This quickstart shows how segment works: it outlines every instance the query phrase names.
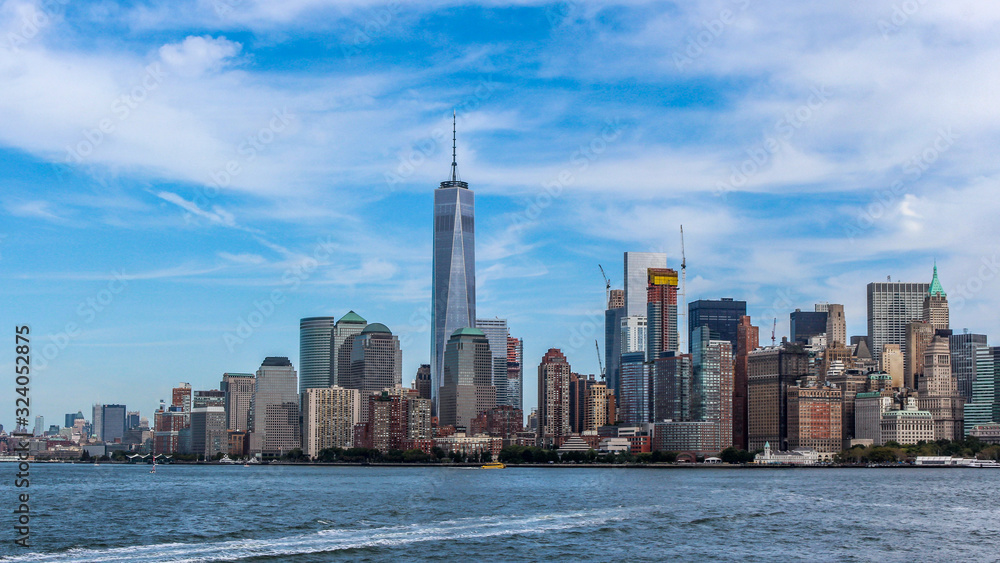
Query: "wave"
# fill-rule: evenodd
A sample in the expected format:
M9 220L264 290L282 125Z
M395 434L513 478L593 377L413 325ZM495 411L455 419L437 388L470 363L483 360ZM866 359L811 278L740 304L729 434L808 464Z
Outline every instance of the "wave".
M38 553L7 558L0 558L0 562L11 563L23 561L73 563L155 562L160 563L202 563L264 557L285 557L359 549L392 548L421 542L474 540L484 538L546 533L583 528L598 528L610 523L626 520L631 513L648 511L649 507L597 510L527 516L509 515L494 515L422 524L363 529L337 529L323 530L309 534L267 539L249 539L199 543L171 543L122 547L105 549L74 548L60 553Z

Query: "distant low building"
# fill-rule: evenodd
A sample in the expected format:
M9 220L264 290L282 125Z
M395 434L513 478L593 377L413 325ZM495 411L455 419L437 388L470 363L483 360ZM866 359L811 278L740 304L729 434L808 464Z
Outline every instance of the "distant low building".
M754 464L771 465L814 465L820 462L820 456L818 452L810 448L798 448L788 451L772 451L768 441L764 447L764 452L756 455Z

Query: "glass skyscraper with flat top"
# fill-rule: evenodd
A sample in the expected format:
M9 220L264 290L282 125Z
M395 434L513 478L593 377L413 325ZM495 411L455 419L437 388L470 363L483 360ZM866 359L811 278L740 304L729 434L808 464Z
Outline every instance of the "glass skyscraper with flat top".
M433 282L432 307L432 323L434 332L431 342L432 390L434 412L438 412L443 374L444 351L448 340L457 329L476 327L474 215L475 203L473 191L468 188L468 183L458 179L453 137L453 157L451 179L441 182L434 196Z

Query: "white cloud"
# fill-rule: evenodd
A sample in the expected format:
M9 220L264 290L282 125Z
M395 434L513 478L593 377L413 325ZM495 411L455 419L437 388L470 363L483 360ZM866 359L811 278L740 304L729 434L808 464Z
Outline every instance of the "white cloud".
M183 76L192 77L199 76L208 72L215 72L222 68L227 62L238 54L243 47L240 43L229 41L223 37L215 38L208 36L189 36L180 43L168 44L160 47L159 54L162 61L173 71Z

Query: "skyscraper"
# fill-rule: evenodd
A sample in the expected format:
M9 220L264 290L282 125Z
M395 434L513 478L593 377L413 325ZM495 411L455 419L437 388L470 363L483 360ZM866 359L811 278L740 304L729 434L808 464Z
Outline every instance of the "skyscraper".
M506 340L507 346L507 392L508 404L516 409L523 410L523 340L508 336Z
M493 384L496 389L497 399L497 405L505 405L510 404L507 396L508 392L507 377L507 338L509 334L506 319L496 318L492 319L477 319L475 327L483 331L488 340L493 357Z
M702 325L693 332L694 340L691 341L693 371L690 415L692 421L718 423L720 451L732 445L732 407L734 376L733 350L730 341L712 338L710 328Z
M817 336L826 333L828 314L826 311L801 311L801 309L797 309L790 314L790 336L792 341L802 344L808 344L810 337Z
M102 439L101 432L103 428L102 411L102 406L99 402L92 405L92 427L93 437L98 440Z
M949 344L951 359L951 374L956 381L958 393L968 402L972 400L973 385L977 375L976 358L976 348L980 346L987 347L987 336L982 334L966 333L952 334L949 338Z
M678 275L675 270L664 268L649 268L647 272L647 334L646 357L647 361L651 361L656 358L659 352L668 351L679 352L677 316Z
M353 346L353 338L361 333L367 325L367 321L352 310L337 321L331 334L330 355L330 370L329 385L337 385L344 386L349 376L352 350Z
M250 411L255 385L255 378L253 374L239 373L225 373L219 387L224 394L224 406L227 417L227 430L245 432L249 430Z
M595 431L602 426L615 424L616 420L616 405L614 393L604 382L597 381L587 387L585 401L584 424L583 431Z
M181 412L190 413L192 404L192 389L190 383L180 382L178 386L172 389L172 394L171 407L177 407Z
M622 317L620 330L621 332L621 354L640 352L645 353L648 342L647 323L647 317L644 315L628 316Z
M826 304L827 316L827 323L826 330L828 347L842 347L847 345L846 321L844 311L844 306L841 304Z
M570 396L569 389L571 368L564 354L559 349L548 349L538 368L538 444L544 447L552 445L561 445L562 441L571 434L569 406Z
M874 282L867 285L867 301L868 345L873 357L877 362L885 344L899 344L904 355L906 354L906 340L907 324L923 317L924 300L929 288L928 283Z
M738 336L737 332L740 319L746 315L746 301L737 301L732 298L723 298L719 300L697 300L688 304L688 343L694 342L693 331L699 326L708 326L715 339L730 341L734 351L738 349L737 342Z
M373 323L366 326L360 334L351 338L350 373L346 379L343 372L338 374L344 388L358 389L364 392L376 392L402 385L402 355L399 340L383 323Z
M621 322L624 315L624 290L618 289L612 289L609 293L609 300L605 314L605 371L608 388L617 394L619 390L619 373L620 357L622 352L621 345Z
M102 405L102 422L101 439L109 443L117 441L121 441L124 436L125 429L126 405L114 404Z
M420 398L431 400L432 396L431 388L432 384L431 377L430 364L421 364L417 369L415 381L415 388L418 392Z
M361 392L356 389L347 389L336 385L324 389L314 388L307 389L302 395L303 433L303 450L311 457L316 457L321 450L328 448L349 448L354 446L354 426L361 421Z
M441 426L449 425L468 428L472 420L480 414L496 405L495 387L493 385L493 357L486 335L478 328L463 328L456 330L448 342L444 357L444 378L443 385L439 392L439 420Z
M665 253L624 252L624 277L625 283L624 296L625 316L645 316L647 311L647 300L648 268L667 268L667 257Z
M82 411L78 411L78 413L72 414L65 414L65 427L70 428L74 428L76 419L85 419L84 414L83 416Z
M963 438L964 426L964 400L959 393L956 380L952 375L949 343L950 329L937 330L926 348L924 359L924 370L918 384L919 391L918 404L920 409L931 413L934 423L934 439L957 440Z
M748 354L759 347L759 327L753 326L750 317L745 315L740 317L737 329L737 341L735 351L733 413L733 443L736 448L747 450L748 444Z
M965 435L969 436L972 427L1000 422L996 416L998 409L998 399L1000 399L1000 382L997 377L997 371L996 355L1000 348L987 346L980 344L974 344L976 376L972 385L972 397L964 406L964 427Z
M202 456L207 460L220 453L226 453L228 449L228 435L226 427L226 415L224 407L219 404L202 404L192 408L190 416L191 424L191 453Z
M751 351L748 356L748 449L753 450L761 448L769 441L779 451L788 449L787 418L787 389L809 373L809 355L802 346L788 343L778 345Z
M622 352L619 371L620 377L619 385L622 392L618 398L618 416L626 424L635 425L649 422L652 418L653 414L651 410L654 399L651 378L652 365L646 362L645 352L640 351L636 352Z
M296 371L287 357L267 357L256 372L255 387L251 409L251 430L250 453L265 456L279 456L295 448L300 448L299 400L297 376Z
M893 387L904 387L904 357L898 344L885 344L880 359L879 364L881 371L886 372L891 378Z
M933 270L933 276L927 294L924 299L922 320L931 325L934 330L945 329L950 328L949 323L949 310L947 297L939 280L935 263Z
M444 377L444 356L447 343L456 330L475 326L476 310L475 253L474 230L475 205L474 192L468 188L468 183L458 179L453 115L453 159L450 179L442 182L434 195L433 283L432 308L432 323L434 332L431 341L432 386L435 413L440 406L440 392Z
M332 337L336 321L335 317L312 317L300 319L299 393L308 388L324 388L331 385L332 368L331 353L333 341Z
M904 356L904 386L909 389L917 389L919 377L923 372L924 352L935 332L934 327L929 323L921 321L913 321L906 324L906 344Z

